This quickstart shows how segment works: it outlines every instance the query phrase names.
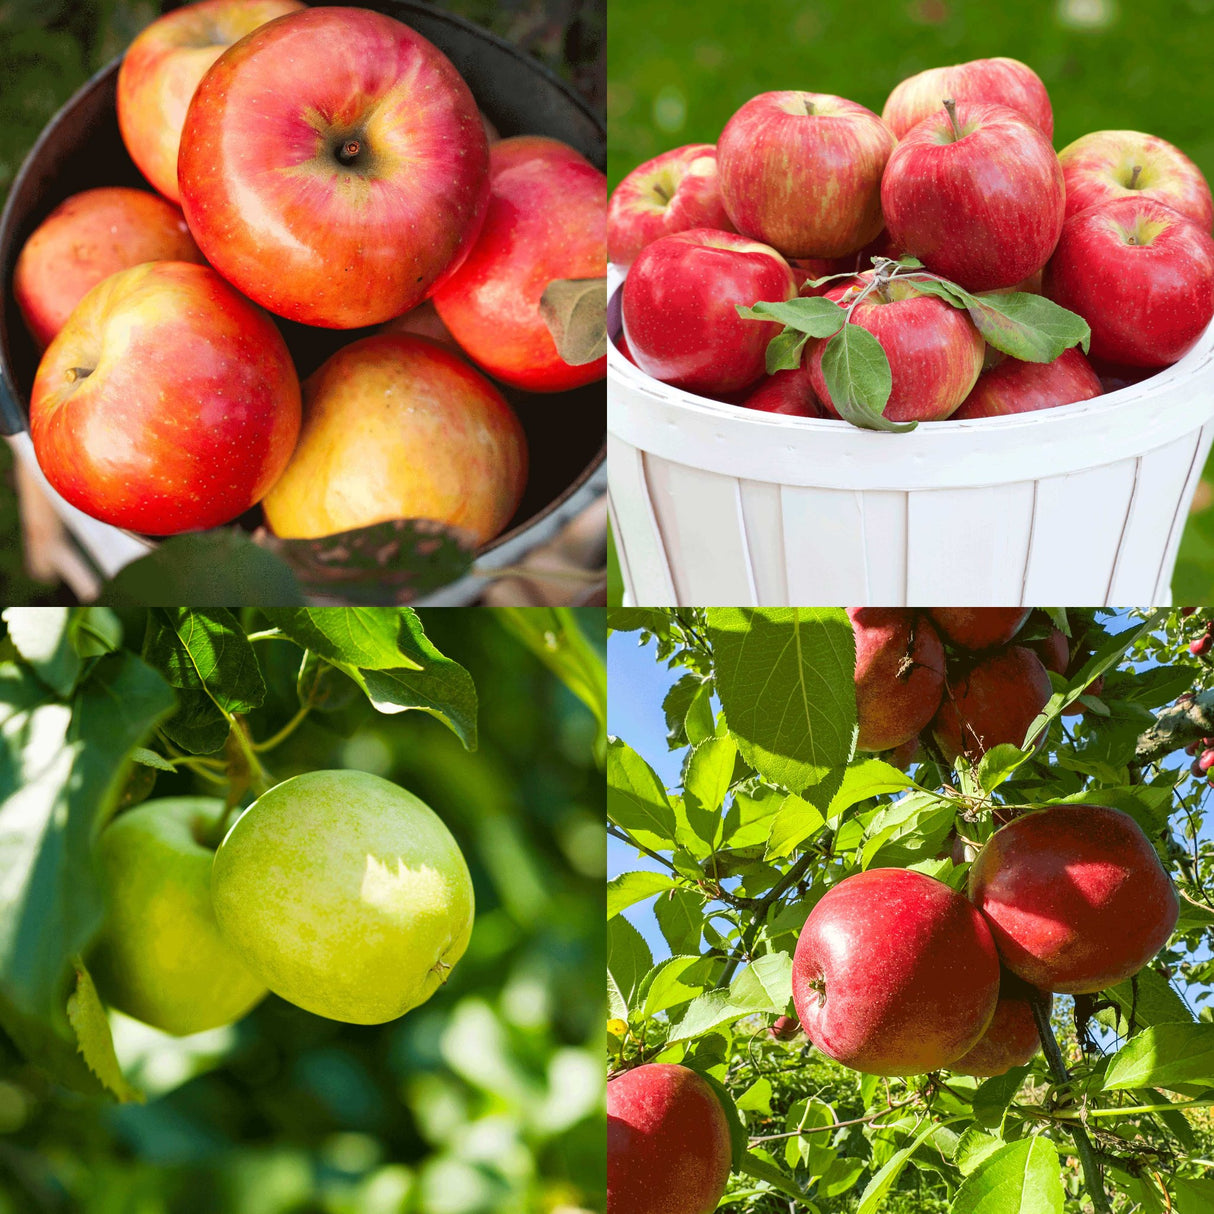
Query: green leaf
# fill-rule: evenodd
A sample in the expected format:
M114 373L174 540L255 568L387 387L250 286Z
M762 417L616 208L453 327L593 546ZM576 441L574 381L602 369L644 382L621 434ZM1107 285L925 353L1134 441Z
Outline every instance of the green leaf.
M844 324L846 313L838 303L823 297L816 296L800 298L785 302L760 302L750 307L737 305L737 313L741 318L778 322L809 337L826 338L838 333Z
M622 740L613 737L608 743L607 770L607 814L609 819L626 831L638 842L655 850L670 849L673 843L676 827L675 815L663 786L650 766Z
M1177 1214L1207 1214L1214 1209L1214 1179L1185 1177L1173 1175L1167 1180L1173 1201L1173 1207Z
M1086 353L1090 342L1090 328L1082 318L1041 295L1018 292L1007 294L991 293L973 296L968 310L972 320L989 345L1019 360L1042 363L1052 362L1068 348L1079 344Z
M8 628L8 634L18 652L46 685L63 697L70 696L83 666L74 641L74 610L67 607L10 607L3 611L2 617Z
M783 1014L792 996L791 987L792 957L784 953L771 953L757 958L738 973L731 982L729 997L734 1006L753 1012L767 1012Z
M654 912L664 939L674 954L698 952L700 948L704 922L704 898L697 891L686 889L677 889L658 898L654 905Z
M996 1129L1001 1125L1008 1106L1022 1085L1030 1068L1026 1066L1013 1068L1004 1074L985 1080L976 1088L972 1101L972 1109L975 1120L982 1126L989 1129Z
M862 1195L856 1209L856 1214L875 1214L882 1208L884 1199L894 1184L912 1155L938 1128L938 1124L929 1118L926 1126L919 1131L907 1146L900 1150L871 1178Z
M722 1107L729 1130L731 1142L731 1164L735 1169L745 1156L748 1145L746 1124L729 1089L707 1070L702 1070L697 1072L712 1089Z
M1021 1139L1003 1146L985 1158L962 1183L950 1209L950 1214L1061 1214L1064 1198L1057 1150L1045 1137L1036 1136Z
M952 1159L964 1177L970 1174L984 1160L1001 1148L1003 1144L1001 1139L985 1132L975 1125L970 1125L959 1137Z
M955 284L947 281L930 278L909 277L899 277L897 281L913 288L917 293L938 298L958 309L965 310L970 307L974 297L971 293Z
M771 1117L772 1111L771 1101L773 1093L772 1083L765 1077L759 1076L736 1101L739 1110L759 1112Z
M825 344L822 354L821 369L831 402L843 419L861 428L890 432L905 432L916 428L917 422L897 423L883 417L892 389L892 375L888 357L875 336L857 324L849 323Z
M539 313L553 340L561 359L570 366L585 366L602 358L606 352L607 335L606 314L607 302L606 277L579 279L557 279L550 281L544 289L539 302Z
M797 1202L797 1211L815 1211L817 1207L808 1202L805 1194L796 1183L768 1159L763 1157L754 1151L749 1151L741 1161L735 1164L735 1170L766 1183Z
M610 1015L628 1021L630 1009L643 977L653 968L652 952L638 930L624 916L616 916L607 923L607 963Z
M667 1041L674 1042L695 1038L722 1024L731 1023L749 1013L744 1009L740 1009L733 1005L726 991L714 990L701 995L691 1002L679 1023L670 1033Z
M156 752L145 747L136 747L132 751L130 756L133 762L153 769L170 772L175 772L177 768Z
M800 796L789 794L782 803L772 822L768 838L766 854L768 858L777 858L789 855L826 825L826 819L820 810Z
M1128 1036L1131 1030L1130 1023L1133 1016L1133 1031L1154 1025L1192 1021L1193 1017L1186 1004L1167 979L1152 969L1144 968L1139 973L1105 992L1120 1014L1120 1034Z
M80 1053L89 1069L120 1102L144 1102L143 1094L126 1081L117 1058L106 1013L89 974L83 963L76 958L76 986L67 1003L67 1015L77 1040Z
M1152 1026L1128 1041L1111 1059L1105 1073L1104 1090L1114 1090L1151 1086L1172 1089L1178 1084L1189 1085L1214 1086L1214 1024L1187 1022Z
M607 919L613 917L629 906L649 898L657 893L675 888L679 881L669 874L638 870L620 874L607 883Z
M704 959L698 955L686 956L676 956L658 963L647 977L643 1006L643 1015L649 1019L668 1009L687 1003L703 993L703 983L697 984L690 980L685 981L689 970L696 966L703 967Z
M794 370L800 368L805 347L809 339L808 335L787 327L769 342L765 354L765 370L768 375L772 375L782 370Z
M694 748L688 758L684 778L684 801L689 811L698 810L704 819L707 830L697 830L697 834L713 848L719 844L723 826L723 803L732 781L738 749L734 738L727 736L708 738Z

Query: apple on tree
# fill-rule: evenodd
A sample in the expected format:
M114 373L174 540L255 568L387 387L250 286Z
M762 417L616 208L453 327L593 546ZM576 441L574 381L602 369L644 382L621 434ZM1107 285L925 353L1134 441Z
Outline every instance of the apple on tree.
M957 647L972 651L981 651L1005 645L1012 640L1028 620L1032 608L971 607L967 608L949 607L931 607L927 612L945 640Z
M1053 996L1041 994L1006 969L1001 975L998 1003L991 1024L979 1042L960 1058L949 1064L948 1069L956 1073L985 1077L1000 1075L1015 1067L1027 1065L1040 1050L1040 1039L1033 1011L1034 998L1044 998L1047 1020L1053 1005Z

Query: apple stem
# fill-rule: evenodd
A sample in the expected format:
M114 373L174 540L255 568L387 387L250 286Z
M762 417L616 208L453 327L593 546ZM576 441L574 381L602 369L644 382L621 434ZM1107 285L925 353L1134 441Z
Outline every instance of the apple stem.
M67 382L73 383L86 378L92 374L93 368L72 367L68 369L65 376Z
M803 103L805 110L807 116L814 116L815 112L814 103L807 98L803 96Z
M665 204L669 203L671 196L661 184L654 184L653 191L661 202Z
M1132 171L1130 180L1127 184L1127 189L1134 189L1138 188L1138 180L1142 170L1142 165L1134 165Z
M943 99L943 105L946 111L952 130L954 142L960 140L963 136L958 124L956 112L956 104L955 100L951 98Z

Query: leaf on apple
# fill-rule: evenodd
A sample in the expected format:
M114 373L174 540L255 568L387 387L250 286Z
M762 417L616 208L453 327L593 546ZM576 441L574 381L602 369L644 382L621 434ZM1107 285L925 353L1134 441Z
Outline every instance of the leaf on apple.
M783 302L771 302L761 301L751 306L735 305L741 318L778 322L795 331L816 338L824 338L832 336L842 328L846 317L845 310L836 302L820 297L806 297Z
M607 339L606 312L607 302L606 277L586 279L560 279L551 281L542 294L539 307L541 316L553 339L562 360L571 366L582 366L592 363L605 356Z
M842 417L858 427L891 432L904 432L915 428L916 422L897 423L885 418L883 412L892 390L892 375L888 358L875 336L859 325L847 323L827 344L822 354L821 369L831 401Z
M1020 360L1044 363L1052 362L1068 348L1079 345L1086 354L1090 343L1090 328L1082 318L1043 296L1019 292L1010 294L989 294L974 296L967 310L982 335L990 345Z

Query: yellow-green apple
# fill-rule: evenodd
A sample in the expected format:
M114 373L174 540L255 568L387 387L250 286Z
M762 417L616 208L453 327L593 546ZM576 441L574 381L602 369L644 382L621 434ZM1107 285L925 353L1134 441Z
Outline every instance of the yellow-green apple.
M150 183L162 194L176 203L180 201L177 169L180 138L189 102L206 71L228 47L268 21L305 7L296 0L200 0L169 12L146 27L129 45L119 71L116 102L120 132L131 158Z
M1163 203L1146 197L1128 196L1091 206L1068 219L1057 249L1045 269L1044 294L1085 319L1091 328L1091 352L1095 358L1132 366L1161 367L1178 361L1196 342L1214 315L1214 241L1208 232Z
M286 467L300 428L300 387L290 356L275 324L209 267L179 262L151 262L112 275L88 292L42 357L31 394L30 425L35 454L49 481L68 502L103 522L151 535L166 535L224 524L257 503Z
M788 258L836 258L855 252L881 233L881 177L897 140L879 116L859 104L836 96L791 90L763 93L747 101L728 121L717 144L720 191L726 211L738 231L773 246Z
M1040 993L1007 970L1001 974L998 1003L991 1024L979 1042L967 1053L948 1066L952 1072L980 1077L989 1077L1003 1074L1012 1068L1027 1065L1040 1049L1040 1039L1033 1012L1034 999L1045 1000L1047 1020L1053 1005L1052 995Z
M477 107L467 86L445 54L404 24L374 10L324 6L288 14L262 26L223 53L207 72L191 100L182 133L178 170L183 209L196 240L212 265L241 291L277 315L331 329L383 323L420 302L459 263L479 231L488 198L488 145Z
M961 1057L979 1041L991 1022L999 992L999 962L989 928L971 902L942 882L910 869L882 868L855 874L836 884L817 902L802 928L793 958L792 993L799 1019L811 1041L822 1053L852 1069L879 1075L912 1075L932 1071Z
M985 343L967 314L934 297L918 293L911 284L897 279L868 293L852 310L850 322L870 331L882 347L890 363L892 387L883 415L892 421L941 420L950 416L968 395L982 370ZM826 385L821 365L827 342L818 342L808 358L812 382L822 404L829 416L839 417ZM868 270L856 280L828 290L825 297L847 308L871 282L874 273Z
M741 406L758 411L793 416L821 418L827 416L818 402L807 367L803 365L795 369L783 370L766 376L752 389L737 402Z
M430 519L468 532L481 544L501 533L519 506L527 476L527 444L520 422L498 390L459 356L428 339L408 334L381 334L357 341L333 354L304 384L304 424L292 460L262 503L267 522L274 534L286 538L320 537L395 519Z
M732 1157L730 1132L723 1107L707 1081L689 1068L674 1064L644 1064L616 1076L607 1084L607 1209L610 1214L709 1214L716 1209L728 1183Z
M1099 377L1078 348L1071 347L1049 363L1027 362L1008 357L983 372L967 398L952 416L956 419L991 417L1034 411L1089 400L1104 393Z
M939 749L950 762L963 753L974 762L995 746L1006 743L1019 747L1024 746L1029 729L1052 695L1052 688L1047 671L1037 654L1022 646L1013 645L994 651L972 663L951 667L942 703L932 723L932 732ZM1045 735L1044 730L1028 742L1029 747L1043 743Z
M944 639L954 646L971 651L981 651L1005 645L1012 640L1024 625L1031 612L1031 608L1009 608L989 607L955 608L932 607L926 610Z
M642 164L623 179L610 196L607 221L608 254L610 262L623 267L630 266L643 247L657 239L674 232L700 228L734 231L720 198L715 144L693 144L670 150Z
M553 138L521 136L498 141L490 149L490 192L488 209L480 235L462 265L435 290L433 300L442 320L463 349L477 364L500 381L533 392L563 392L604 378L607 357L593 349L559 348L549 324L545 299L554 283L585 290L587 303L606 308L606 177L575 149ZM593 324L595 341L604 330Z
M1147 197L1171 207L1209 232L1214 224L1214 208L1210 188L1198 166L1176 147L1162 138L1136 131L1120 130L1103 130L1083 135L1058 153L1066 185L1066 218L1088 207L1111 199L1129 196Z
M107 906L104 924L89 952L86 962L106 1003L165 1032L183 1036L228 1024L246 1014L268 992L220 933L211 902L211 876L215 835L226 812L222 800L187 797L150 800L118 816L98 835L96 853Z
M236 821L215 853L211 884L212 901L221 932L254 973L276 994L315 1014L355 1024L378 1024L394 1019L430 999L466 950L473 926L475 896L462 850L443 821L417 796L378 776L351 770L322 770L295 776L264 793Z
M785 302L797 296L792 270L774 248L740 235L705 229L695 229L661 238L644 248L631 268L622 290L622 320L628 347L638 368L657 379L706 396L724 395L744 390L764 375L767 344L782 330L780 324L741 319L735 306L749 306L760 301Z
M939 109L945 99L957 101L1004 105L1015 110L1034 125L1050 140L1053 135L1053 114L1047 91L1039 76L1027 65L1015 58L997 57L971 61L951 66L928 69L901 81L889 95L881 115L899 139L922 120Z
M876 752L894 749L915 738L930 723L940 704L944 686L945 658L939 636L927 617L909 608L848 608L856 649L854 680L858 725L857 750Z
M1124 981L1140 970L1167 943L1180 913L1176 892L1152 845L1133 818L1119 810L1095 805L1059 805L1022 815L997 831L981 850L969 874L969 895L988 923L1005 967L1040 990L1071 994L1092 993Z
M892 153L881 187L881 202L890 238L900 248L921 260L930 270L972 291L988 291L1017 284L1045 265L1058 242L1064 220L1065 192L1062 170L1049 139L1033 124L1008 106L949 101L909 130Z
M24 320L39 349L49 344L86 293L110 274L145 262L163 260L203 263L204 259L193 240L180 209L148 191L123 187L102 187L73 195L55 208L24 243L13 274L13 292Z

